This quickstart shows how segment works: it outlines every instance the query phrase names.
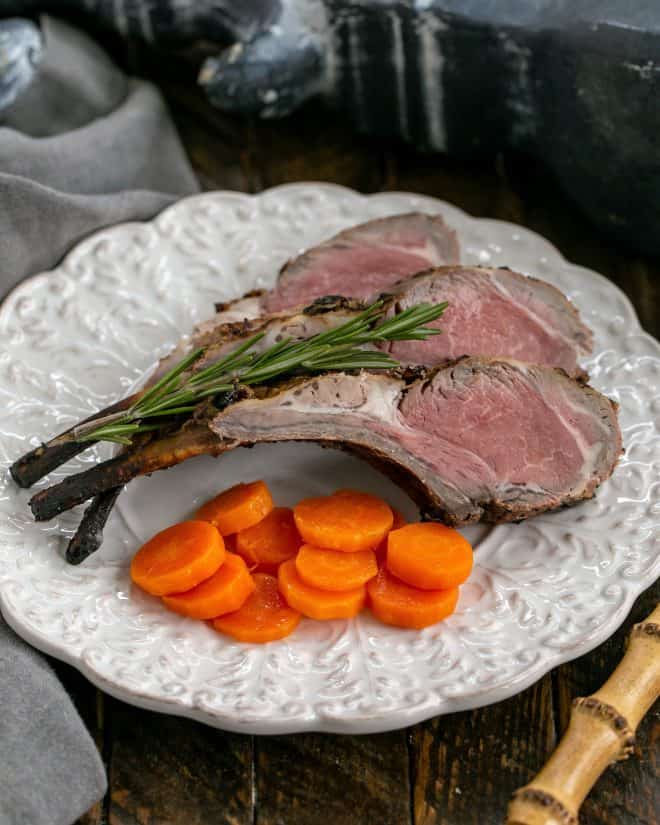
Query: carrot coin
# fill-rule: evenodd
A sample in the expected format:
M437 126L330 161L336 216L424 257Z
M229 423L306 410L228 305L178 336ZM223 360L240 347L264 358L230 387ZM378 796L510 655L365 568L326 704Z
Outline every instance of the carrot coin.
M299 576L308 585L328 591L339 591L357 588L364 584L376 575L378 568L375 552L370 550L347 553L339 551L316 548L310 545L304 544L300 549L295 559L296 569Z
M307 499L300 502L294 509L295 522L299 532L305 542L314 546L346 552L352 552L373 549L379 544L391 528L393 523L393 514L388 504L381 499L370 494L353 491L342 491L341 494Z
M260 570L268 570L275 572L279 564L296 554L301 544L301 539L296 527L291 509L284 507L276 507L262 520L257 524L238 533L236 539L236 550L246 561L250 565L258 565Z
M150 594L158 596L189 590L214 574L225 560L225 549L222 537L216 528L207 522L194 520L178 523L156 534L138 550L131 562L130 573L132 581Z
M227 553L224 563L212 576L193 588L185 592L164 596L163 601L170 610L189 617L199 619L211 619L226 613L237 611L255 589L255 584L242 558L234 554Z
M436 522L422 522L408 525L389 533L386 566L391 573L411 586L428 590L442 590L456 587L464 582L470 574L473 563L473 553L470 543L457 531Z
M390 532L391 532L405 526L408 522L398 509L392 508L393 516L393 524ZM378 562L380 564L384 563L386 558L387 548L388 533L380 543L375 550Z
M196 513L196 518L213 523L223 535L234 533L252 527L261 521L273 508L273 501L269 490L264 481L259 480L251 483L240 483L224 491L203 505Z
M301 615L298 611L288 606L279 591L277 579L271 575L257 572L253 577L256 588L238 611L224 615L214 620L213 625L216 630L223 632L242 642L262 643L283 638L289 635L299 623Z
M280 565L278 572L279 589L289 606L299 611L308 617L321 620L352 617L359 613L365 602L366 591L364 586L342 591L327 591L308 585L302 580L297 572L294 559L289 559Z
M436 623L450 615L455 609L458 597L458 588L443 590L421 590L410 586L396 578L384 568L381 568L377 576L367 584L370 607L374 615L383 623L404 628L420 629Z

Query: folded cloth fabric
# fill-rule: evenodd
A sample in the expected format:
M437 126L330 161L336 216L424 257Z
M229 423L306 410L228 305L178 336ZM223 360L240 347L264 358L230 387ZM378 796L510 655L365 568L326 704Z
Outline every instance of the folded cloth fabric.
M45 17L41 21L45 44L45 55L35 80L10 108L0 113L0 298L25 276L54 266L76 242L96 229L122 221L149 219L178 197L198 191L198 185L160 94L152 84L127 78L89 37L61 22Z
M45 56L35 81L0 118L0 298L25 276L54 266L68 249L93 230L121 221L148 219L179 196L196 192L199 188L162 99L153 85L126 78L89 38L64 24L46 17L41 22L45 43ZM0 825L70 825L105 793L106 780L102 762L95 746L69 698L44 658L22 642L0 618Z
M45 659L19 639L0 618L0 823L6 825L70 825L105 793L106 781L103 764L96 748L71 701Z

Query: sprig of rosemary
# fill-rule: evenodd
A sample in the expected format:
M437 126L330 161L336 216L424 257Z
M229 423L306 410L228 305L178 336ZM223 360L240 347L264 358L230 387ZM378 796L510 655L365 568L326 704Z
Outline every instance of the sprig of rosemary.
M423 340L441 331L425 325L439 318L447 307L447 303L415 305L390 318L383 320L385 312L383 301L377 301L349 321L306 339L298 340L284 339L259 354L254 348L265 335L261 332L248 339L227 355L206 367L196 371L192 367L206 351L203 347L192 352L152 386L127 410L111 414L74 428L67 437L78 442L107 441L128 445L135 434L160 428L159 418L190 413L206 398L230 392L240 386L257 385L292 374L364 369L385 370L399 366L398 362L386 353L378 350L362 349L366 345L384 341Z

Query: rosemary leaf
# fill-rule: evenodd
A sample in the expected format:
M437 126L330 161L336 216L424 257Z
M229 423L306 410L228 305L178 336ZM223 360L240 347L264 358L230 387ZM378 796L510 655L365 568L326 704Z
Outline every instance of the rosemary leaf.
M369 344L385 341L420 340L439 334L440 330L425 326L441 316L448 304L417 304L383 321L385 307L383 300L379 300L343 323L307 339L282 339L261 352L255 352L255 347L264 338L264 333L257 333L217 360L195 371L194 364L205 356L213 357L213 348L202 348L194 350L144 393L130 409L78 427L73 433L74 440L83 441L105 440L128 445L136 433L158 429L162 424L150 420L192 413L198 403L209 397L229 393L239 385L256 385L278 378L284 378L302 371L310 373L333 370L387 370L399 366L399 362L383 351L368 348Z

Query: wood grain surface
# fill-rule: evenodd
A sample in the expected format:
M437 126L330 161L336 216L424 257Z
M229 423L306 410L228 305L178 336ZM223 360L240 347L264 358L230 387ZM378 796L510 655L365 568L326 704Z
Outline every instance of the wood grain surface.
M567 722L572 697L591 693L618 664L630 625L645 616L660 597L658 584L639 598L627 622L610 640L586 656L553 671L520 695L494 706L436 719L396 733L356 737L312 734L256 738L223 733L192 722L135 709L102 695L64 664L56 666L102 750L109 774L109 796L79 821L80 825L371 825L496 825L504 820L507 802L513 790L529 781L547 759ZM603 273L627 292L648 332L660 337L660 263L615 246L591 226L562 193L540 163L521 154L466 160L416 153L409 147L359 137L316 104L283 121L257 124L233 119L213 110L193 86L194 70L185 59L164 61L138 48L123 52L117 46L114 57L134 72L152 77L163 90L203 187L255 191L284 182L308 180L332 181L367 192L394 189L418 191L446 199L474 215L515 221L545 235L568 259ZM640 726L635 757L610 769L587 800L582 812L581 825L657 825L660 821L660 711L656 705Z

